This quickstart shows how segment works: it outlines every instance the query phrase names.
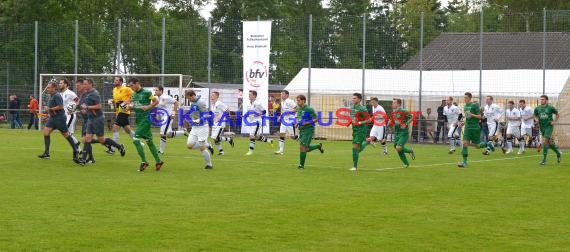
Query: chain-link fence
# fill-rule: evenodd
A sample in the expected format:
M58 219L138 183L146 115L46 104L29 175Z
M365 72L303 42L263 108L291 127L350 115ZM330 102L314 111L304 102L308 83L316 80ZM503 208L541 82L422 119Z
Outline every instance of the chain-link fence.
M421 120L412 133L414 141L446 141L445 124L440 107L441 101L451 96L461 108L463 92L471 92L479 103L481 96L492 95L500 107L504 108L508 100L526 100L534 106L540 95L547 94L558 107L568 92L561 91L567 86L570 71L570 11L548 11L517 13L494 7L483 11L459 10L445 14L435 12L417 13L396 9L389 15L381 10L365 16L352 16L339 13L324 17L293 17L273 19L272 27L270 65L270 84L283 85L269 93L277 99L277 92L286 86L292 95L303 94L308 96L310 104L325 115L339 108L349 106L352 93L361 92L367 100L377 96L388 111L393 97L403 98L406 109L422 112ZM78 22L62 23L1 24L0 46L0 108L3 114L10 106L8 99L9 95L17 95L21 101L21 109L25 109L30 94L38 95L38 74L43 73L133 73L156 74L163 73L191 75L194 82L242 84L242 20L220 19L205 20L193 16L185 19L169 17L146 20L119 20L109 23ZM317 137L330 139L350 139L350 128L330 126L317 129ZM563 115L560 128L570 128L568 118ZM229 93L239 94L239 87L228 85Z

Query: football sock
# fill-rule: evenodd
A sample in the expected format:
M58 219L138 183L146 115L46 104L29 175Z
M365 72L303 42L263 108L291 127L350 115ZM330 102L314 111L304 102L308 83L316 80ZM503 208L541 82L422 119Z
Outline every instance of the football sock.
M308 152L310 152L314 150L319 149L320 145L321 144L313 144L308 147L309 148Z
M544 144L543 149L543 160L546 160L548 153L548 149L549 151L550 145L548 144Z
M133 141L133 142L136 148L139 155L140 156L143 163L147 163L147 162L143 146L142 145L140 139L137 139Z
M96 144L101 143L97 140L99 139L92 139L90 143L92 144ZM104 142L103 145L109 149L111 149L111 146L107 144Z
M399 152L398 153L398 154L400 158L404 165L407 165L405 166L409 165L409 163L405 154L404 150L403 150Z
M303 166L305 165L305 161L307 156L307 153L305 152L300 152L300 165Z
M559 150L556 145L557 144L552 143L551 145L550 143L550 148L558 155L556 156L560 156L561 154Z
M468 154L468 148L464 146L462 149L462 151L463 163L467 164Z
M360 148L359 153L363 151L369 143L365 140L365 142L364 140L361 144L360 142Z
M94 160L93 153L92 154L92 149L91 145L92 146L90 143L90 148L89 151L84 150L84 152L88 152L87 160Z
M76 143L73 140L72 135L69 135L66 139L70 145L73 151L74 152L78 152Z
M201 152L201 153L203 156L206 163L206 165L212 166L211 159L211 157L210 152L206 149L202 151Z
M69 136L72 140L75 146L76 145L80 142L75 138L75 136L73 134L70 134Z
M181 130L177 130L179 131L171 131L167 133L167 137L170 138L175 138L179 136L184 136L185 131Z
M255 139L250 139L249 149L252 151L254 150L255 146Z
M353 163L353 167L357 168L358 167L359 151L357 149L353 148L352 151Z
M412 151L412 149L405 147L404 146L402 152L405 153L411 153Z
M219 152L223 152L223 149L220 141L216 141L215 144Z
M166 136L161 136L160 139L160 152L164 152L164 151L166 144Z
M84 161L88 159L85 158L89 155L91 160L92 158L92 146L91 142L84 142L84 150L82 154L82 158Z
M280 137L279 142L279 151L282 152L284 151L285 139L285 137Z
M105 138L105 140L103 144L103 145L107 146L111 146L116 148L118 149L122 148L120 147L122 146L113 140L109 138Z
M44 148L45 146L44 153L50 154L49 153L50 149L50 145L51 139L49 135L48 136L44 136Z
M119 139L119 132L117 131L118 132L113 132L113 138L111 138L115 141L118 141Z
M157 164L158 163L161 161L160 158L158 151L156 147L156 146L152 140L153 139L151 139L147 141L148 146Z

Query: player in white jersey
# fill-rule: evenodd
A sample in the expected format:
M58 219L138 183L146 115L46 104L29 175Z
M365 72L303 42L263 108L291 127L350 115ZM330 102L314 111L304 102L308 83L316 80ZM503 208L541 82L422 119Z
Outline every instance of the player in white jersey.
M487 120L487 124L489 132L488 135L487 149L483 153L484 155L488 155L495 150L495 143L498 139L499 129L499 122L501 118L503 111L498 105L493 102L493 96L486 96L486 104L484 107L484 116Z
M77 105L79 98L76 93L69 89L71 83L66 79L60 79L58 87L60 94L63 100L63 108L65 112L66 118L66 123L68 130L70 136L76 146L76 150L81 153L80 146L80 142L76 139L74 135L73 135L76 123L77 118L76 113Z
M284 152L285 140L287 134L296 140L297 135L295 131L294 122L296 114L295 115L296 107L296 102L289 98L289 93L286 89L281 92L281 114L278 119L281 124L279 133L280 137L279 144L279 151L275 151L275 155L283 155Z
M519 110L515 106L514 101L508 101L508 108L506 112L507 122L506 141L507 147L506 154L512 153L513 142L513 137L519 140L519 155L522 151L521 147L525 144L520 141L521 137L521 114Z
M225 120L229 119L229 107L221 101L219 99L219 92L214 91L211 95L211 111L213 111L214 115L211 138L214 139L214 142L218 149L220 155L224 155L224 152L221 143L227 141L230 145L230 146L234 147L234 140L230 137L226 137L222 136L224 128L226 127ZM224 116L227 118L224 120L220 120Z
M379 101L377 97L373 97L369 100L372 106L372 113L371 117L373 118L373 125L368 138L365 140L370 144L374 145L375 142L380 141L383 148L383 152L386 156L388 153L388 149L386 143L386 133L387 115L384 108L380 104L379 106Z
M159 103L157 106L158 110L157 110L161 116L166 116L166 120L162 123L160 131L160 136L161 140L160 143L159 154L164 154L167 138L173 138L179 136L185 136L186 131L182 130L174 131L172 129L172 124L175 123L174 120L179 107L179 103L176 99L169 95L164 93L164 86L159 86L154 89L155 95L158 97Z
M249 91L249 103L248 110L246 113L247 117L244 115L246 122L247 131L250 137L250 141L249 150L245 155L252 155L255 147L255 141L258 140L269 143L273 147L273 140L267 138L261 134L263 126L263 117L266 111L264 107L261 102L257 98L257 92L252 90L253 91Z
M207 104L199 99L196 94L194 90L188 90L184 93L186 98L190 103L190 110L192 111L189 116L192 120L191 124L192 128L188 136L187 141L187 148L191 150L194 149L199 149L205 160L206 164L205 169L212 169L213 167L211 160L211 156L213 153L213 149L208 142L209 132L210 128L206 121L202 116L210 111Z
M449 141L450 147L449 154L453 154L455 152L457 143L461 142L460 135L460 127L458 126L458 122L461 118L460 117L461 113L458 107L453 104L453 98L449 96L446 100L446 105L443 112L447 119L448 134L447 135Z
M526 105L526 100L519 100L519 108L521 119L521 136L519 139L519 152L516 154L520 154L524 153L526 143L528 143L532 137L533 133L534 119L534 112L532 108Z

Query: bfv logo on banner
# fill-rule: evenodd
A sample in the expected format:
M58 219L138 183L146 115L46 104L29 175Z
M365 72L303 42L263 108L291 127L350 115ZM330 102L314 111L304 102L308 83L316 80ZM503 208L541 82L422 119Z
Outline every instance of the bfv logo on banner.
M251 86L256 88L260 87L262 83L265 83L269 81L266 80L268 76L268 70L266 66L260 61L254 61L252 66L251 64L250 68L245 73L246 80Z

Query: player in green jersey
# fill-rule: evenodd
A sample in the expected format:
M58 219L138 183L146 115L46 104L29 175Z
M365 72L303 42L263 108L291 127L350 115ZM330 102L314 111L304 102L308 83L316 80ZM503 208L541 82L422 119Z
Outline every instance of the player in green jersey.
M365 106L361 104L362 99L362 95L359 93L354 93L352 99L351 115L352 130L353 128L352 138L353 136L352 142L353 146L352 149L353 163L353 167L349 170L353 171L357 171L358 167L359 153L363 151L368 144L366 139L368 132L368 126L371 122L369 113Z
M317 149L322 153L324 153L324 151L322 143L310 145L310 144L314 134L315 124L317 123L318 119L314 109L306 104L306 97L303 95L298 95L296 98L297 109L296 118L296 123L299 130L299 138L298 138L300 145L300 161L298 169L304 169L305 162L307 153Z
M148 90L142 88L139 82L136 78L131 78L129 81L130 86L134 92L131 99L131 105L135 112L136 118L136 126L135 135L133 138L133 142L142 161L138 171L143 172L149 165L146 159L143 146L141 142L141 139L146 141L153 156L156 162L155 169L159 172L164 163L160 158L156 147L152 140L151 125L148 118L150 111L158 105L158 99L154 96L152 91Z
M542 144L543 146L543 158L540 164L545 166L548 152L549 149L552 149L557 155L557 162L560 163L561 161L561 153L558 149L555 143L551 140L554 127L560 116L556 108L548 103L548 96L542 95L540 98L540 105L535 108L534 112L535 120L537 120L539 124L543 142Z
M405 145L409 138L409 127L412 122L412 115L406 110L402 107L402 100L400 99L394 98L392 104L391 124L389 125L394 125L395 135L394 142L394 146L405 168L409 167L409 162L404 154L409 153L412 159L415 160L415 154L412 148L406 148Z
M479 144L480 140L481 129L479 122L482 116L480 112L481 110L478 104L472 101L472 94L467 91L464 95L464 103L465 101L464 111L465 119L460 122L460 126L465 126L463 132L463 145L462 152L463 162L458 163L458 167L467 168L468 151L469 144L473 144L477 149L481 148L482 144Z

